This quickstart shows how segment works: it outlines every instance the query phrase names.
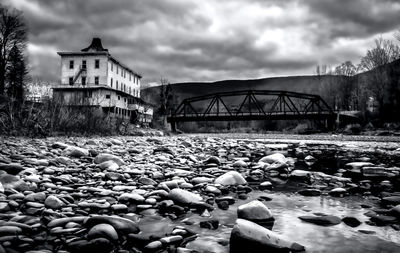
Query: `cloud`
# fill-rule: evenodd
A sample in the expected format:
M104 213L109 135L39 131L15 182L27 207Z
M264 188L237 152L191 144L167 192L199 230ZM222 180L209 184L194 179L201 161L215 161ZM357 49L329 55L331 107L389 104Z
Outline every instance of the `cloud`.
M116 0L55 1L51 0L5 0L8 4L23 11L30 29L30 42L28 50L32 74L55 80L59 78L59 57L55 52L80 50L88 45L94 36L101 37L104 45L117 58L144 76L142 83L151 83L158 82L161 76L173 82L194 81L210 81L228 79L307 74L313 74L316 64L337 65L347 60L358 61L360 57L372 43L373 39L382 34L389 37L400 25L400 4L394 0L290 0L286 1L272 0L233 0L229 1L211 0L148 0L144 1Z

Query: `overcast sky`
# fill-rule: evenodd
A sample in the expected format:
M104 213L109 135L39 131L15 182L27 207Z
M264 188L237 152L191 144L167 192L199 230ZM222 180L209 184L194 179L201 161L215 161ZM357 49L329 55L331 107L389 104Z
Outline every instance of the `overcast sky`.
M78 51L88 45L93 37L100 37L104 45L116 58L144 76L142 84L158 82L161 76L172 82L199 81L212 81L228 79L239 79L291 75L305 75L314 74L316 64L325 64L333 66L348 60L358 63L360 58L379 35L392 39L393 32L400 27L400 0L394 0L146 0L4 0L10 5L24 12L30 31L28 50L31 73L45 79L58 80L60 69L60 60L57 51Z

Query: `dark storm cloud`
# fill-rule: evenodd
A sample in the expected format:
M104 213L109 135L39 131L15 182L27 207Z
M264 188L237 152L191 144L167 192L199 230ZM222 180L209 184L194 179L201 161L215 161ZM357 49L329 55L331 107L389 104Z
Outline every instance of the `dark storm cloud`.
M59 57L55 52L80 50L88 45L93 36L101 37L104 45L117 58L145 76L142 83L157 82L161 76L173 82L186 81L206 81L239 78L253 78L277 75L304 74L312 74L316 64L336 64L348 60L357 61L374 37L380 34L391 32L400 25L399 5L397 1L381 0L292 0L288 1L272 0L233 0L229 1L213 0L86 0L82 1L74 0L57 1L53 0L6 0L11 5L23 11L30 28L30 43L28 47L32 74L55 80L59 77Z

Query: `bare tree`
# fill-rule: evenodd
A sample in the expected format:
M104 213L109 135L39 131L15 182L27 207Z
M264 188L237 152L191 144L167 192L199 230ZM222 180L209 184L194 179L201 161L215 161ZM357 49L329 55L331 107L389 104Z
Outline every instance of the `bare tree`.
M168 113L171 106L171 102L173 97L172 87L168 80L164 78L161 78L160 81L161 82L160 89L160 93L159 106L157 109L157 114L161 121L161 127L165 128L166 126L166 118Z
M357 73L357 68L351 61L347 61L336 67L333 73L337 76L337 90L336 94L338 94L339 106L343 109L348 110L352 110L356 109L358 102L355 89L357 88L353 81L351 77Z
M17 47L21 53L23 52L26 45L27 39L27 27L25 22L22 16L22 12L18 11L19 10L9 8L3 5L0 5L0 95L4 94L5 89L7 72L7 68L10 63L10 53L13 47Z
M362 57L358 68L365 71L369 71L368 75L370 80L370 89L373 95L376 99L378 103L380 114L382 114L384 104L387 99L389 91L390 82L389 77L387 73L387 68L383 67L383 66L392 62L400 58L400 47L391 41L390 40L386 40L381 37L375 40L375 46L367 51L366 55Z

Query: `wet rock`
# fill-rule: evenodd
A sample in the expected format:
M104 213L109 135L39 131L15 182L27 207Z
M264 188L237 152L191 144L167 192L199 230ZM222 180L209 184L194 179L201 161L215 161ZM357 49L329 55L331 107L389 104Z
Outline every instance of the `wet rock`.
M241 174L235 171L229 171L215 179L214 183L219 184L226 186L233 185L239 185L248 183L246 181Z
M183 239L183 237L179 235L172 235L174 236L169 236L161 238L159 241L165 245L168 245L180 243Z
M102 153L98 155L97 155L94 160L95 163L98 164L108 161L113 161L120 166L125 164L125 162L119 157L115 155L106 153Z
M86 227L91 228L99 224L108 224L114 227L114 229L120 233L125 234L133 233L134 234L135 234L141 231L140 230L136 223L130 219L124 218L117 216L94 216L87 219L84 224Z
M325 226L331 226L336 225L341 223L341 219L338 217L330 215L325 215L327 216L301 216L298 218L304 221L318 225Z
M375 215L377 216L372 216L371 219L372 222L379 226L383 226L393 224L398 222L399 220L398 221L397 217L386 215Z
M10 189L22 192L30 189L30 188L27 183L19 178L19 177L7 174L0 174L0 183L3 185L4 189Z
M304 162L309 166L312 166L317 160L317 159L310 155L309 155L304 158Z
M13 175L17 175L19 173L24 170L23 166L19 164L13 163L7 164L3 163L0 163L0 170L2 170L9 174Z
M72 157L79 158L83 156L89 156L89 151L86 149L78 147L73 146L69 146L63 150L63 155Z
M299 194L303 196L319 196L321 195L321 191L317 189L306 189L298 191L298 195Z
M398 205L397 205L394 207L390 209L390 212L395 216L400 218L400 204Z
M64 207L64 202L62 201L58 198L55 196L51 195L49 196L48 196L44 202L44 204L47 208L56 209L60 209L63 205Z
M163 245L161 241L154 241L148 244L144 247L145 252L155 252L163 248Z
M387 205L399 205L400 203L400 196L388 196L390 197L385 197L381 199L382 204Z
M108 160L103 162L98 165L100 169L104 170L115 171L118 169L119 169L119 165L114 161L112 160Z
M242 205L237 208L237 212L238 218L250 220L263 220L272 218L272 214L268 207L266 206L261 202L257 200L254 200L250 202Z
M259 160L259 162L267 163L271 164L275 163L282 164L286 164L287 160L285 156L283 154L279 153L275 153L264 157Z
M140 177L138 180L138 182L144 185L157 185L157 182L150 178L146 177Z
M120 199L118 200L125 203L128 202L132 202L141 203L145 201L145 198L143 196L136 193L124 193L120 195L118 199Z
M168 196L170 199L177 203L186 205L190 204L194 202L199 202L203 200L201 196L197 194L195 194L189 191L177 188L171 190Z
M215 219L213 220L201 221L199 224L201 228L211 229L215 230L218 229L219 225L219 221Z
M342 220L345 224L351 227L356 227L360 225L361 225L361 223L357 218L351 217L344 217Z
M277 251L282 252L299 252L305 250L304 246L288 240L275 232L272 231L257 224L247 220L241 219L237 219L234 227L232 230L230 238L230 252L232 253L247 252L251 253L266 252L273 252Z
M239 160L235 161L232 165L234 167L245 167L243 168L247 167L247 163L243 160Z
M118 239L118 235L114 227L108 224L99 224L94 226L93 226L88 233L88 239L103 238L109 239L109 240L113 241L117 241Z
M238 218L249 220L261 225L266 226L269 228L272 228L275 220L272 215L271 211L262 202L257 200L254 200L246 204L242 205L237 208L237 214Z
M0 213L4 213L9 211L10 209L9 204L5 202L0 202Z
M217 202L218 209L219 208L223 210L227 210L229 209L229 205L228 201L219 201L221 202Z
M221 163L220 159L219 158L215 156L210 156L212 157L208 157L204 162L204 164L215 164L220 165Z
M266 182L262 182L259 186L259 189L262 190L271 190L272 188L272 183L269 181L264 181Z
M333 189L329 192L329 195L336 197L343 197L347 194L347 190L343 188L339 188L341 187Z

